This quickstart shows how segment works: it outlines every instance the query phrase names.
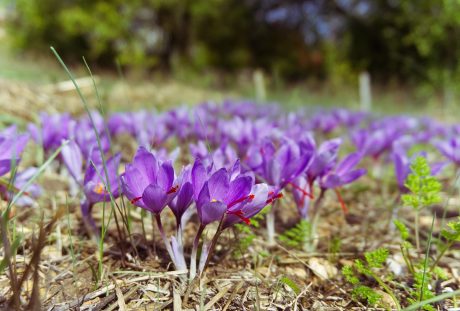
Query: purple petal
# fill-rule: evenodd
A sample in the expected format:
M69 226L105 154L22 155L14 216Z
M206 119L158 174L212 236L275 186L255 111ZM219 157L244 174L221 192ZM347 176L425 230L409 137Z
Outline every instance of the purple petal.
M149 184L147 180L145 180L145 175L139 172L137 168L127 163L125 172L121 178L123 186L123 191L127 198L132 201L134 205L142 207L146 207L145 206L141 198L145 189Z
M161 187L166 191L169 191L173 184L174 180L174 170L171 164L172 163L168 161L168 162L163 163L160 167L158 171L157 182L157 184Z
M183 214L190 205L192 204L193 200L193 187L191 183L190 182L186 182L181 187L177 196L170 204L171 209L175 215L177 219L179 219L180 220Z
M204 166L200 160L196 160L193 166L191 174L192 183L194 191L194 196L195 200L197 200L200 193L207 178L207 175L206 170Z
M227 196L227 197L224 201L227 205L231 205L234 202L240 199L248 196L251 190L252 184L253 181L251 177L247 176L243 177L239 177L230 183L229 190Z
M209 193L212 201L213 200L221 201L223 202L226 198L229 188L230 185L228 172L227 172L225 168L221 168L223 169L220 169L212 175L209 179L208 183Z
M138 169L140 173L144 175L144 179L148 181L149 184L155 182L158 171L158 163L156 159L152 153L148 152L146 148L140 147L137 151L133 161L133 165Z
M336 170L336 174L342 175L346 173L352 169L360 162L362 158L362 154L357 152L349 155L344 159L341 161Z
M154 213L159 214L165 207L168 203L168 197L165 191L160 187L156 185L149 185L144 191L142 197L146 209Z
M222 217L225 212L226 212L227 208L226 204L218 201L214 202L208 202L202 205L201 208L201 215L200 220L203 225L207 225L215 221L219 221Z
M62 147L61 153L63 161L69 172L74 179L78 184L82 184L82 175L83 159L82 154L78 146L75 141L71 141Z

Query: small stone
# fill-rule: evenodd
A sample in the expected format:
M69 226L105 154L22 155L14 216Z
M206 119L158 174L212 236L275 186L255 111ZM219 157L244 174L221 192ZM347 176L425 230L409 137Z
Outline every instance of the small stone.
M380 302L384 308L395 309L398 307L389 294L381 290L376 290L376 291L381 297Z
M309 267L315 275L324 280L326 280L330 279L334 277L338 274L338 269L328 261L326 259L318 258L310 258L308 262Z

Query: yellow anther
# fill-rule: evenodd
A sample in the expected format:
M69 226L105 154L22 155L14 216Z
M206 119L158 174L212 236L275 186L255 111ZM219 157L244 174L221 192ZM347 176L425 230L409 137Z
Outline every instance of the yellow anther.
M99 193L97 194L101 194L105 193L105 188L103 184L102 183L98 183L94 188L94 190L93 188L94 192Z

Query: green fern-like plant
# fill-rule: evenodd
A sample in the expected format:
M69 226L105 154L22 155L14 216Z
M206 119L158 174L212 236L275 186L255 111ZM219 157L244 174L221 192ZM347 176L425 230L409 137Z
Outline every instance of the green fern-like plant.
M412 304L419 302L425 299L430 299L435 297L435 293L434 293L429 289L429 285L432 281L432 277L431 273L424 272L421 266L420 269L414 273L414 280L413 289L409 293L410 297L408 297L408 301ZM436 310L431 304L425 304L422 308L427 311L434 311Z
M252 228L260 228L260 222L264 219L264 215L269 211L267 209L263 209L262 211L250 219L250 225L242 224L237 224L234 226L237 234L238 234L238 246L234 249L233 255L237 258L241 258L247 251L252 245L254 240L257 236Z
M301 248L306 245L311 241L311 233L312 227L310 222L306 220L302 220L295 226L287 230L279 236L279 240L286 245L290 247L297 248Z
M411 166L411 172L407 178L405 185L409 191L409 193L402 196L402 200L405 206L410 206L416 211L415 222L416 244L417 250L420 250L419 225L419 220L420 210L435 203L439 203L441 200L440 192L442 188L441 184L435 177L431 176L431 170L425 157L419 155L413 162Z
M347 281L354 286L352 293L352 298L361 301L366 301L369 306L380 306L382 296L373 289L361 283L359 276L364 276L375 280L379 285L392 299L399 310L401 309L399 302L391 289L382 278L380 273L384 266L389 254L388 250L384 248L380 248L370 252L366 252L364 256L365 260L356 259L353 265L347 265L342 268L342 273Z
M438 269L438 264L441 259L445 254L455 243L460 241L460 216L457 221L451 222L446 226L448 227L441 230L441 235L444 240L439 240L438 244L439 252L430 269L430 273Z

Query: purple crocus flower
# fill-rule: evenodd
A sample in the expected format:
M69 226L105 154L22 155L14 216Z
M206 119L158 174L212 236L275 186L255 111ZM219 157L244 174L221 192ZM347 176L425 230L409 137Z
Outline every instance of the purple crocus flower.
M186 166L188 167L183 168L176 181L179 186L176 197L168 204L174 214L176 218L176 222L179 228L181 221L183 215L193 202L193 187L191 179L191 166Z
M406 192L405 181L410 172L410 162L405 151L403 149L399 148L393 148L392 158L393 158L395 173L399 189L402 192Z
M343 210L346 214L348 211L340 193L338 188L342 186L350 183L354 181L364 175L368 171L365 169L355 169L355 166L359 163L363 156L363 153L352 153L343 159L336 167L336 168L329 171L321 178L320 183L321 191L323 194L325 190L330 189L334 189Z
M250 194L252 187L254 183L254 179L250 176L241 175L232 180L230 174L225 168L221 168L210 176L209 180L205 181L196 201L198 214L201 224L205 226L212 222L220 220L226 212L231 213L235 205L241 205L240 211L241 211L244 203L247 203L254 199L254 196ZM194 176L193 180L198 180L201 182L205 176ZM235 212L236 216L246 219L247 217L239 212ZM193 170L192 175L203 174L203 171Z
M120 194L120 186L119 182L118 169L121 157L121 153L111 157L106 160L107 178L106 173L100 152L96 149L92 149L90 156L86 164L86 170L83 177L82 174L83 159L81 150L75 141L71 141L62 148L62 159L70 174L78 185L82 188L85 196L81 203L81 210L83 219L94 231L96 226L91 216L91 210L94 204L101 202L108 202L113 198L117 198Z
M311 161L313 154L312 152L305 152L296 142L289 140L285 140L277 150L272 142L268 141L264 143L260 149L261 161L260 167L255 169L268 185L274 186L276 194L293 180L303 173Z
M292 186L292 194L298 210L300 217L304 219L308 218L308 212L310 205L311 200L313 195L311 195L312 191L308 182L307 177L301 176L293 181Z
M61 144L62 140L65 140L69 138L73 127L75 126L75 122L69 114L63 114L49 115L46 113L40 113L40 127L34 124L28 124L28 131L31 135L33 140L37 143L42 145L46 153L48 153L58 148Z
M350 183L354 181L362 176L366 174L367 170L363 168L359 169L355 169L356 165L361 161L362 157L362 153L352 153L343 159L337 166L334 171L329 172L328 174L323 177L320 183L321 187L327 189L334 189Z
M244 222L249 225L249 219L259 213L267 204L268 197L269 193L269 187L265 184L257 184L252 187L249 195L248 195L247 199L242 199L241 202L227 208L227 216L223 224L223 229L230 227L235 224L240 222Z
M446 141L438 141L434 143L434 145L439 151L441 153L448 159L454 163L455 165L460 167L460 138L456 137L453 137Z
M91 216L91 211L94 204L101 202L108 202L116 198L120 195L120 190L118 170L121 157L121 153L107 159L106 164L108 178L107 180L105 170L101 160L98 163L91 161L87 163L87 167L83 181L83 189L85 197L81 204L81 209L83 218L94 230L95 224L93 219Z
M19 156L23 151L29 139L29 135L25 134L21 135L14 135L10 136L11 133L7 132L10 133L4 136L0 135L0 176L4 175L9 172L12 168L13 164L17 166L20 160Z
M82 173L83 161L83 156L81 151L77 143L73 139L63 146L61 151L61 155L63 162L67 168L70 174L73 178L78 184L82 185L83 179Z
M131 203L137 206L145 209L155 214L159 214L174 198L177 194L177 190L179 189L179 185L174 185L174 170L170 162L160 162L155 158L153 154L148 151L143 147L140 147L137 152L132 163L126 165L125 173L121 177L124 193Z
M95 130L98 132L101 145L103 153L109 152L110 146L110 142L109 138L106 134L104 126L104 120L102 116L97 112L91 112L91 114L95 124L95 129L93 127L92 123L88 117L84 117L78 121L73 130L71 135L75 141L78 145L82 153L85 158L89 158L94 151L95 150L99 150L99 146L95 132Z
M321 144L319 148L315 151L311 163L308 167L306 172L309 185L310 189L312 189L314 183L317 178L323 176L333 168L337 161L338 151L342 141L340 138L329 140ZM311 144L315 141L307 141L309 140L303 142L302 146L308 150L311 150L314 146L314 144L312 148Z
M42 188L36 184L32 184L23 190L25 190L22 196L18 199L15 204L20 207L32 206L37 198L42 194ZM34 176L38 169L34 167L29 167L23 171L16 174L14 180L13 184L15 189L20 190L24 187L29 180ZM8 185L0 185L0 194L2 198L7 200L13 197L14 193L8 191Z

